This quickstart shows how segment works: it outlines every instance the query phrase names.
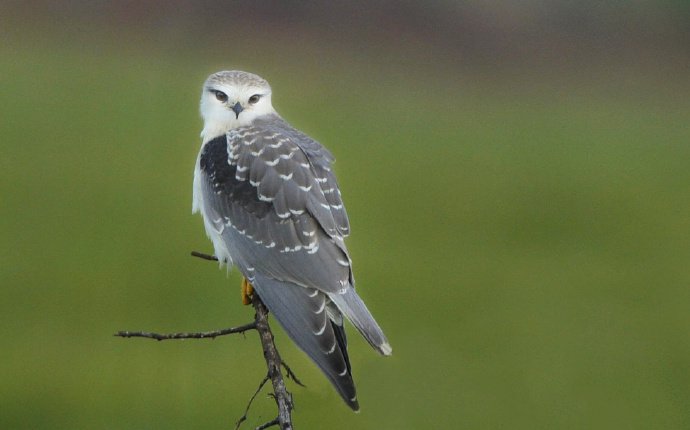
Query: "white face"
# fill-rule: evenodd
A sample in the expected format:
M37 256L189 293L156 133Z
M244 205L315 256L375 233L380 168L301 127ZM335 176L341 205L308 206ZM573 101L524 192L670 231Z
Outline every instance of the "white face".
M245 85L237 83L211 83L204 86L202 94L200 108L202 117L204 121L204 127L202 134L204 141L211 139L226 133L232 129L251 124L258 117L275 112L271 103L271 91L269 86Z

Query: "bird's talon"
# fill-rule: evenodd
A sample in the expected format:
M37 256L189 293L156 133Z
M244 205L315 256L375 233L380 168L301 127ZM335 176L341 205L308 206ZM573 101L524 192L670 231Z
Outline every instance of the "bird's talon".
M252 303L252 298L254 290L252 286L246 278L243 278L241 285L241 297L243 305L248 305Z

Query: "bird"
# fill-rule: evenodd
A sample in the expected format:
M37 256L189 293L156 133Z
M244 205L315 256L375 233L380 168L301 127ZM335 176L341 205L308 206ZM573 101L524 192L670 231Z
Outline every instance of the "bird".
M344 240L350 233L349 221L332 167L335 158L325 147L284 120L272 106L272 88L266 80L253 73L231 70L211 74L203 85L199 111L203 119L202 144L195 164L193 187L193 212L201 214L206 232L213 245L215 254L220 262L237 268L243 277L241 293L244 305L250 303L253 294L257 294L294 343L316 364L348 406L356 412L359 408L347 347L344 319L348 319L374 349L384 356L392 355L391 346L379 325L356 292L351 260Z

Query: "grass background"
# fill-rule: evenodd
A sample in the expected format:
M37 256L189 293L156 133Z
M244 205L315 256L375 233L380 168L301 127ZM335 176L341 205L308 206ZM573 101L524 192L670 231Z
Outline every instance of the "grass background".
M118 330L196 331L238 325L251 320L252 310L239 304L239 276L188 256L190 250L211 251L200 218L191 215L191 181L201 125L196 108L201 84L209 73L229 67L259 72L273 84L275 106L291 123L323 142L337 157L336 169L353 225L350 247L360 291L391 340L395 354L388 360L377 356L351 329L351 356L363 412L353 415L315 368L279 331L278 348L308 388L290 385L296 401L296 428L688 428L690 424L690 288L690 127L690 88L682 66L663 62L647 65L600 61L573 67L517 64L498 69L460 67L453 59L426 61L429 53L417 47L414 56L372 44L365 53L299 34L288 44L261 37L250 44L229 44L204 34L191 41L164 28L130 31L60 16L60 20L22 21L6 23L0 53L0 339L0 428L230 428L265 372L256 335L162 343L111 337ZM250 410L248 428L274 418L273 400L261 395Z

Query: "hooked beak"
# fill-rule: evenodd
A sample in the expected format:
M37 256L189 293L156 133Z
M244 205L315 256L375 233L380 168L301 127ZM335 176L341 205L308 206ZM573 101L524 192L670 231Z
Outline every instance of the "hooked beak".
M243 110L243 109L242 105L238 102L232 107L233 112L235 112L236 116L236 120L239 116L239 115Z

